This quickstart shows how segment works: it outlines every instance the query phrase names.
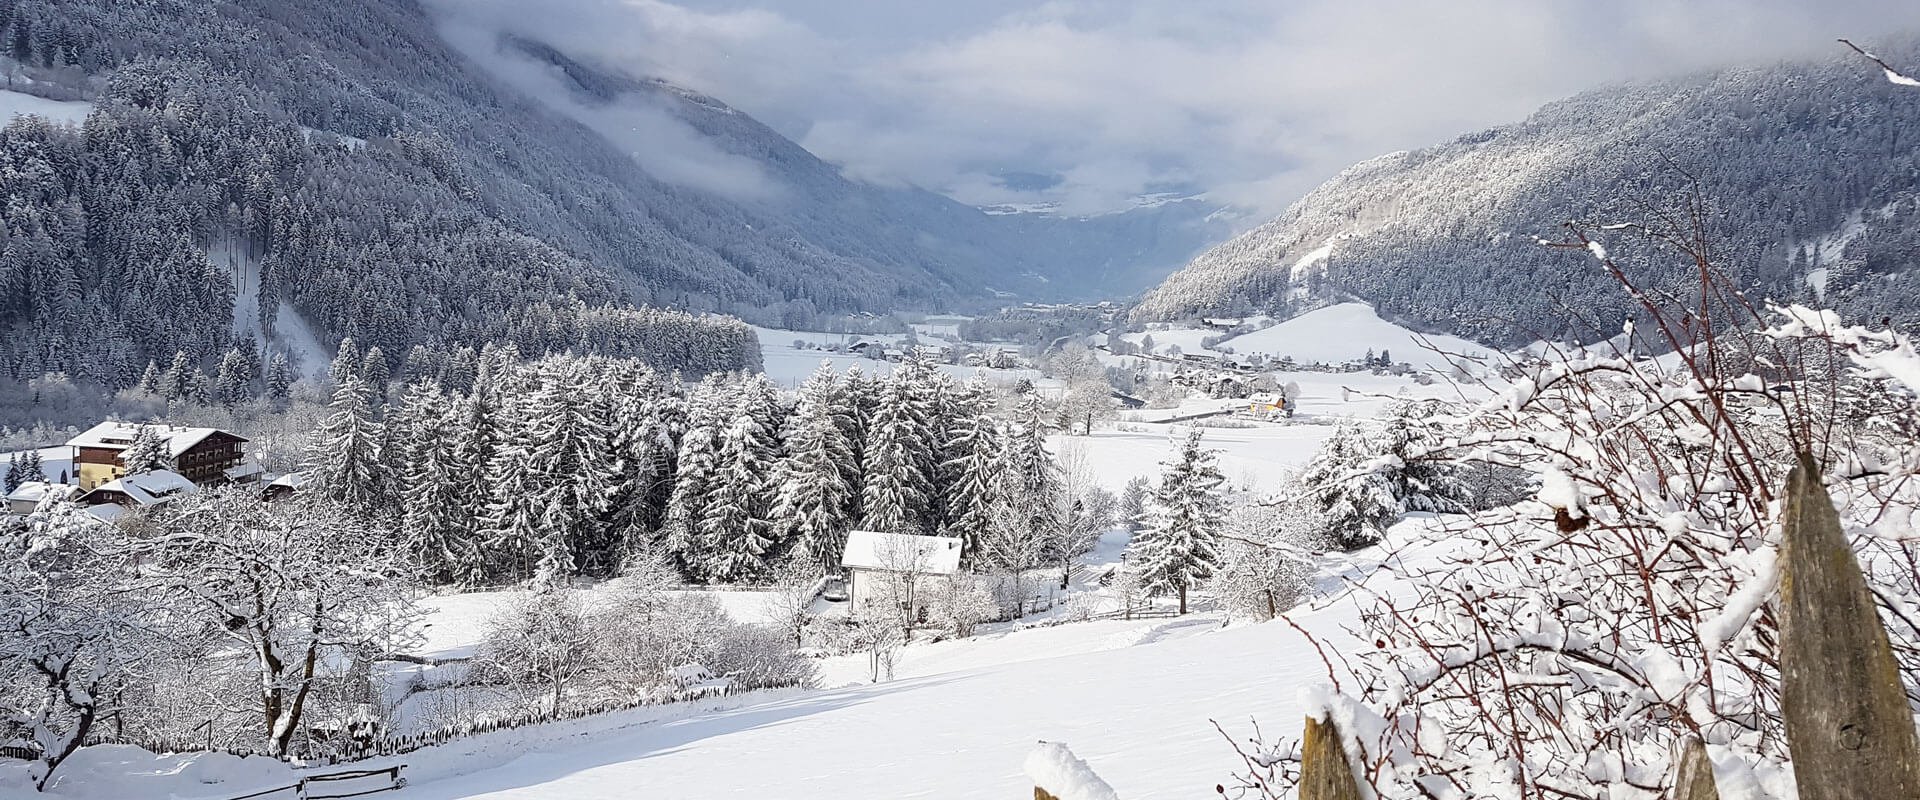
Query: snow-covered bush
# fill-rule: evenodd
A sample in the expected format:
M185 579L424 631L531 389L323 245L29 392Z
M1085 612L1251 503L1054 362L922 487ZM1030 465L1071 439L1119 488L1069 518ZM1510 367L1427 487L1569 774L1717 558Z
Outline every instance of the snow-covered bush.
M934 623L951 630L956 637L965 638L971 636L977 624L995 619L1001 610L991 587L986 581L974 576L962 574L952 576L935 589L929 603L929 616Z
M1221 539L1219 562L1206 585L1222 609L1232 618L1262 621L1272 619L1293 606L1306 594L1314 556L1325 545L1315 523L1299 502L1244 500L1229 513Z
M487 633L474 660L471 677L476 682L497 688L520 699L528 709L543 707L549 714L558 714L570 692L595 669L596 634L579 597L567 589L547 589L520 597L489 619Z
M699 661L716 675L730 678L736 687L743 689L806 686L811 685L816 675L816 665L801 655L785 631L769 626L748 624L732 624L722 629L718 636L704 645Z

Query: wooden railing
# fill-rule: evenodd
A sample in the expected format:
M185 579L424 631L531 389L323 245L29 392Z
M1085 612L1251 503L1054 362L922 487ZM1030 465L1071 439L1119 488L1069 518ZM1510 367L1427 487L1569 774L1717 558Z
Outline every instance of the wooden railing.
M229 800L337 800L380 793L404 788L407 782L401 775L404 765L371 770L354 770L304 776L296 782L229 798ZM350 784L346 786L335 785L342 783Z

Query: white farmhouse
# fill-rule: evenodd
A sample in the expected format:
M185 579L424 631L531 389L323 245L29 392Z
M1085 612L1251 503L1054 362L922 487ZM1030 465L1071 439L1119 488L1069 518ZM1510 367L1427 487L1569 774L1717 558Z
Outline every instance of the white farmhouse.
M959 571L962 542L959 538L867 531L851 531L840 563L848 572L850 605L856 610L876 610L888 608L904 611L909 619L922 620L925 612L925 598L933 596L933 590Z

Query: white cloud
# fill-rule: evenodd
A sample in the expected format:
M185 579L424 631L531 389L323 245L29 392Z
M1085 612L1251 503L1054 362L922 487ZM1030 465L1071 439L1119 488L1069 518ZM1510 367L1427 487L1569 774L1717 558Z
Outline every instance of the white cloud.
M1121 207L1131 195L1170 184L1204 188L1220 198L1271 213L1354 160L1521 118L1541 103L1597 85L1737 63L1833 52L1836 35L1868 39L1920 26L1920 5L1882 0L1843 2L1617 0L1609 3L1540 3L1529 0L1410 0L1269 2L1265 0L1059 0L1047 3L803 0L758 5L752 0L434 0L454 15L544 39L566 49L707 92L766 121L860 180L930 187L974 203L1054 201L1079 212ZM1010 170L1059 175L1064 180L1040 192L1006 189L992 177Z

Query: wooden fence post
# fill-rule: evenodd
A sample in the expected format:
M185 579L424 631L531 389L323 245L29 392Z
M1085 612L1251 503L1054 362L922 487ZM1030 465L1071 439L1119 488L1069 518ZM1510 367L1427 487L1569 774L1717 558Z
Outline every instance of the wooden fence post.
M1672 793L1673 800L1719 800L1714 770L1703 743L1698 737L1690 736L1683 742L1681 757L1675 772Z
M1803 452L1788 479L1784 521L1779 599L1783 701L1786 731L1800 800L1877 800L1881 798L1920 798L1920 746L1902 680L1873 598L1813 458Z
M1361 796L1337 726L1330 720L1323 723L1309 716L1305 721L1301 750L1301 773L1297 796L1299 800L1360 800Z

